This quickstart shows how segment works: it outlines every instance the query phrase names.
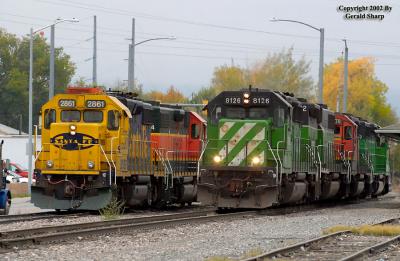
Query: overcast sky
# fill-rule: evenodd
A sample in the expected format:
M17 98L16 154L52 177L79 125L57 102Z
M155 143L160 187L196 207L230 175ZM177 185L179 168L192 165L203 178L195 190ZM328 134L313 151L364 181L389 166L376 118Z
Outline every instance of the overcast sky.
M56 47L63 46L77 66L77 77L82 76L90 81L92 77L92 62L86 60L92 56L92 45L93 15L97 15L98 31L98 82L107 86L127 79L128 40L131 36L131 18L136 17L136 42L155 37L176 36L177 40L153 41L136 47L135 76L144 86L145 90L163 90L173 85L181 90L187 95L210 83L213 71L216 66L233 63L245 67L253 64L267 55L285 48L293 47L296 59L304 56L307 60L311 60L311 74L316 84L318 80L319 33L302 25L290 23L272 23L268 19L275 18L300 20L318 27L325 27L325 64L341 56L344 45L340 39L347 38L349 47L349 59L365 56L376 57L376 70L378 78L389 86L388 99L400 116L400 106L398 102L400 95L400 2L393 0L382 1L290 0L269 1L265 0L145 0L116 0L112 1L102 0L0 0L0 27L20 36L28 33L31 26L35 28L48 24L58 17L65 18L77 17L81 22L74 24L61 24L56 26ZM337 11L338 5L388 5L393 8L382 21L347 21L343 19L343 13ZM50 30L46 30L44 36L49 37Z

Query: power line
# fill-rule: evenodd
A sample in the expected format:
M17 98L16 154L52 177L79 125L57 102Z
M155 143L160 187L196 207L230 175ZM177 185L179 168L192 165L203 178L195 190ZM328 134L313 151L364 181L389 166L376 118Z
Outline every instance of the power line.
M79 8L83 9L100 11L106 13L119 15L123 16L127 16L131 17L133 15L147 19L166 21L185 24L207 27L211 27L215 28L232 30L239 31L243 31L273 35L291 37L313 39L318 39L318 37L306 35L296 34L291 34L275 32L243 27L239 27L224 25L192 21L161 16L157 16L149 14L143 13L133 12L129 12L125 10L113 8L106 7L98 5L89 4L85 4L73 1L63 0L62 3L45 0L35 0L41 2L56 5L67 6L75 8ZM363 45L380 45L385 46L400 47L400 43L371 42L363 40L352 39L351 42L357 43ZM328 41L341 42L342 38L329 38L329 37L324 39Z

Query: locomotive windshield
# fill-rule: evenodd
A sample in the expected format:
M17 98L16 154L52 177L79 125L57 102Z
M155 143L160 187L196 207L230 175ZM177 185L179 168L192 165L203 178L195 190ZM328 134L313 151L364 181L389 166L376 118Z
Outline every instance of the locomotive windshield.
M80 120L80 111L76 110L63 110L61 113L61 121L64 122L79 122Z
M98 123L103 121L103 112L101 111L93 110L83 111L83 116L84 122L93 123Z

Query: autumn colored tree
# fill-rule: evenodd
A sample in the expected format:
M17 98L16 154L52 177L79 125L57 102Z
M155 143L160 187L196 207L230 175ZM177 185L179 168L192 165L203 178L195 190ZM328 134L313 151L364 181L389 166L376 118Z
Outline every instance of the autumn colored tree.
M229 66L225 65L216 68L214 72L211 84L211 88L216 93L226 90L239 90L243 88L247 88L250 84L256 87L274 90L293 92L296 96L301 97L309 98L314 96L314 82L309 74L310 68L310 62L308 62L303 58L297 61L293 59L292 49L289 49L270 55L262 61L257 63L248 69L244 69L237 66ZM206 89L201 91L205 94Z
M163 102L164 103L187 103L188 99L177 89L173 86L170 86L166 93L164 93L160 91L152 91L148 93L145 93L143 97L146 99L154 100Z
M348 68L348 91L347 112L358 116L383 126L389 125L396 122L396 114L388 103L385 96L388 89L387 85L378 79L375 74L374 59L367 57L349 61ZM325 66L324 85L324 101L330 109L335 110L338 96L340 101L340 108L342 108L343 86L343 60L339 59Z

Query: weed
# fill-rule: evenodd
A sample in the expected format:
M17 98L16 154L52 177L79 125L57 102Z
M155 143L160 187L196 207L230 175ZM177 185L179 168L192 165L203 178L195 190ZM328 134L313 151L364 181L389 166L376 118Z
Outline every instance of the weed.
M329 228L324 230L323 233L326 234L332 233L345 230L349 230L354 233L357 234L363 235L382 236L393 236L400 235L400 225L363 225L358 227L346 226L337 226Z
M99 211L102 217L106 220L110 220L118 218L119 216L123 214L124 210L124 202L119 201L116 197L113 197L109 204L107 206L100 210Z

